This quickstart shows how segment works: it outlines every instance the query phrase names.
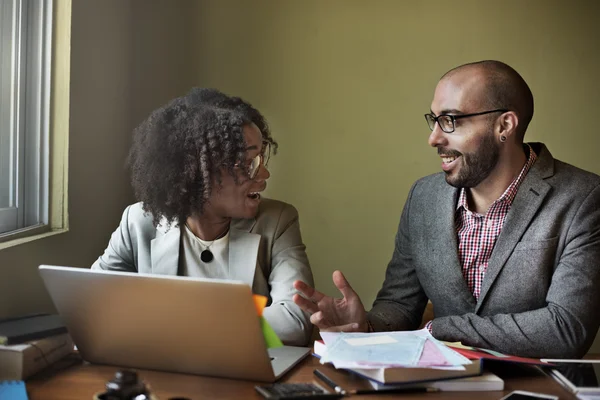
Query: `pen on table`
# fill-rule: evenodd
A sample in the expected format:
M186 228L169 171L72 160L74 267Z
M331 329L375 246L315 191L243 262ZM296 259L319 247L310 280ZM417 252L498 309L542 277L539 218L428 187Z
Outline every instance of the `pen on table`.
M438 392L439 389L431 387L392 387L394 388L371 389L363 389L353 390L348 393L353 395L370 394L400 393L419 393Z
M324 374L324 373L317 369L316 368L313 372L316 376L324 382L337 393L346 396L347 392L330 378Z
M318 369L314 369L313 373L337 393L345 396L348 395L373 394L392 393L415 393L436 392L440 390L432 387L396 387L377 389L368 389L346 390L341 387L330 378Z

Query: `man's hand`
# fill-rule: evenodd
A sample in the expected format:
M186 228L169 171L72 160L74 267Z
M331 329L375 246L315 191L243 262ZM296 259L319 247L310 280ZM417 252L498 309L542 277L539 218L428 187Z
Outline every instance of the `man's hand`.
M344 297L341 299L334 298L327 296L301 281L294 281L294 288L304 295L295 294L292 300L305 311L311 314L310 321L322 331L367 332L368 328L365 309L360 299L340 271L334 271L333 276L333 282Z

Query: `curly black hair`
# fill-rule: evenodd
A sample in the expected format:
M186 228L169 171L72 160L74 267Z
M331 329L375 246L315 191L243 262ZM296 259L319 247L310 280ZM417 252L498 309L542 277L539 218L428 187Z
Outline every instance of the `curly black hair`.
M260 129L265 146L276 152L277 144L272 138L267 122L260 112L242 98L229 96L215 89L194 88L185 96L177 98L156 110L134 130L132 145L129 153L128 164L131 170L131 180L136 198L143 203L143 209L152 215L156 227L164 217L169 225L175 225L193 215L201 214L213 189L212 185L213 177L220 183L222 168L235 178L234 165L245 165L245 151L246 145L243 135L243 126L253 123Z

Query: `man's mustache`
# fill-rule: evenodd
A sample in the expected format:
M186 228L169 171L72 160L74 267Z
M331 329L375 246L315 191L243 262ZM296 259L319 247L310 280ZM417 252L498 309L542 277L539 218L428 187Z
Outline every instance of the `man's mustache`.
M462 153L458 152L458 151L440 147L437 148L438 155L443 155L451 157L458 157L462 156Z

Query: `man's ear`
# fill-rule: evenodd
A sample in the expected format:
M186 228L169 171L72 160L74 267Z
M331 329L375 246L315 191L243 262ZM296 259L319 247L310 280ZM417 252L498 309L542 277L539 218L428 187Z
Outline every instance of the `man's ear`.
M504 141L509 138L512 138L516 136L517 129L519 121L516 113L512 111L507 111L500 116L497 121L497 135L499 139L503 137L506 139L500 141Z

